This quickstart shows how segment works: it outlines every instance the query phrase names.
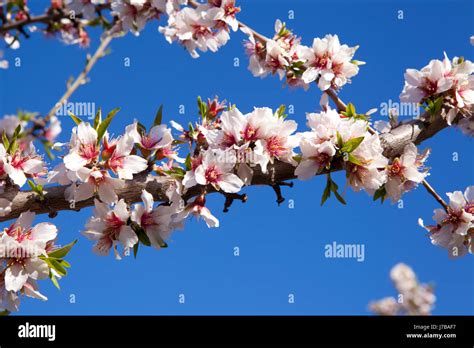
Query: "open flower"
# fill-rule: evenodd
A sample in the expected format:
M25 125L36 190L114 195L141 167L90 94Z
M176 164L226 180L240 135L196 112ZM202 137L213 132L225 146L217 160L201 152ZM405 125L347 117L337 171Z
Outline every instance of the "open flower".
M212 215L210 211L205 205L206 200L204 194L196 198L193 202L189 204L181 211L175 215L174 215L172 219L173 223L178 224L183 221L190 216L196 216L199 220L199 218L203 218L209 228L215 227L219 227L219 221L216 217Z
M337 153L333 143L329 141L326 141L322 143L318 143L316 139L312 138L306 138L301 141L300 146L302 153L302 159L295 170L295 175L301 180L307 180L320 172L330 164L332 157Z
M135 35L138 36L140 32L144 27L151 15L150 8L148 5L148 0L113 0L111 4L112 14L120 18L116 25L112 30L112 32L121 31L127 32L129 31Z
M115 256L118 260L121 258L117 249L118 243L124 247L124 252L133 247L138 241L138 237L128 224L128 220L130 216L127 205L122 198L111 210L107 204L95 200L94 216L90 218L86 225L86 229L83 233L88 239L97 241L93 249L96 254L104 256L109 254L111 248L113 247Z
M422 154L418 155L418 151L416 147L412 142L411 144L405 146L403 154L399 158L395 158L391 164L387 168L387 181L385 185L385 189L387 193L387 196L391 198L392 202L397 202L403 193L410 190L423 181L428 174L427 170L423 166L430 152L426 151Z
M381 147L380 140L377 134L366 135L364 139L356 149L352 153L358 163L350 162L347 165L347 176L349 185L357 192L363 189L371 195L385 183L387 179L385 168L388 163L388 159L383 156L383 148Z
M236 162L235 154L229 151L217 150L208 150L203 155L201 164L194 170L194 180L190 179L183 183L187 189L197 184L204 185L212 185L217 190L221 190L228 193L234 193L239 191L243 185L242 180L236 175L230 172L234 169Z
M95 168L91 169L84 167L74 173L77 179L81 179L82 183L71 185L68 189L68 199L69 201L73 200L77 202L85 200L92 197L96 193L97 193L101 201L111 204L117 202L118 198L116 190L124 187L124 183L121 179L112 178L106 170L102 170Z
M0 235L0 257L6 261L6 268L4 281L6 290L16 292L21 290L30 279L34 280L46 278L49 274L49 268L46 262L40 259L40 255L45 255L47 243L53 241L57 235L57 228L53 224L47 223L40 223L31 227L35 214L31 212L26 212L21 214L14 224L4 230Z
M104 139L104 144L103 157L106 157L106 163L107 167L117 174L120 179L126 179L130 180L133 179L133 175L144 171L148 166L147 160L136 155L131 155L134 145L134 139L126 133L125 135L116 140L111 143Z
M140 148L147 151L152 155L158 150L171 146L173 141L173 137L169 128L165 125L157 125L151 128L148 134L140 134L137 129L137 122L131 125L126 128L126 133L133 139L135 143L139 144Z
M7 159L3 164L3 170L15 184L21 187L26 183L28 177L33 178L45 173L45 167L42 159L36 152L34 145L31 142L28 147L23 150L19 149L12 155L6 155ZM2 161L3 145L0 149L0 161ZM1 175L1 168L0 170L0 177Z
M400 97L400 101L407 102L418 103L426 98L446 91L452 87L453 82L449 75L450 70L441 60L431 60L429 64L420 70L412 69L407 69L405 75L405 85Z
M450 199L447 212L443 209L435 209L433 218L437 224L425 226L422 219L419 219L419 224L429 232L432 244L447 248L450 257L459 257L465 255L467 252L474 253L474 186L470 186L465 190L464 195L461 191L457 191L447 194Z
M171 206L161 205L155 208L153 206L154 203L152 194L143 189L141 197L143 205L139 204L134 205L134 207L131 216L132 221L136 222L146 233L152 245L157 248L163 246L165 240L168 239L172 231L171 218L174 213L176 213L176 204Z
M357 47L350 47L346 45L341 45L337 35L326 35L323 39L314 38L312 48L300 47L300 56L305 60L307 68L301 77L305 83L310 83L314 81L318 81L318 87L323 91L333 87L337 89L349 82L351 77L357 74L359 69L357 65L351 62Z
M90 20L94 18L96 13L96 9L95 5L104 4L106 0L65 0L65 4L68 9L75 12L77 14L82 14L84 19Z
M81 122L78 126L73 128L70 143L70 150L69 154L65 156L63 160L67 169L73 171L77 171L86 165L94 163L98 159L99 153L99 148L97 141L98 136L97 132L89 123Z
M166 40L170 43L177 41L186 48L193 58L200 57L196 50L198 49L204 52L208 50L215 52L227 41L225 36L223 41L222 37L217 35L213 30L216 24L216 20L222 18L222 13L220 9L206 4L202 4L195 8L185 7L174 15L169 17L168 24L166 27L160 27L159 31L164 34Z

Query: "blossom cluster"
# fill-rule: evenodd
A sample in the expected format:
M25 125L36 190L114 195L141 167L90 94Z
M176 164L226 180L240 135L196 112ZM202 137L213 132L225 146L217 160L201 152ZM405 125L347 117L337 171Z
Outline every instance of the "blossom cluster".
M116 191L124 187L124 180L133 179L133 175L149 170L153 170L154 162L158 160L168 159L171 163L178 158L174 149L173 138L169 129L165 125L155 124L147 134L143 124L139 126L137 122L127 126L124 134L115 138L111 137L106 129L119 109L114 109L103 122L99 112L93 125L75 118L78 124L72 131L71 139L67 145L69 151L64 157L62 162L49 172L48 183L58 183L62 185L70 185L65 192L67 200L74 203L88 199L97 194L101 201L109 204L117 203L118 199ZM141 156L137 155L137 151L141 151Z
M405 75L405 85L400 96L401 102L422 103L432 105L438 101L449 110L442 110L442 115L450 126L454 122L458 114L463 116L457 125L467 134L472 134L472 109L474 102L474 63L461 57L454 57L451 61L446 54L443 60L431 60L428 65L419 70L413 69L407 69Z
M413 270L405 264L399 263L391 269L390 276L398 293L397 300L393 297L387 297L369 304L369 309L375 313L381 315L430 315L434 306L436 299L432 286L419 283Z
M254 35L252 31L243 26L242 31L249 36L249 40L245 43L246 51L249 57L249 69L255 77L263 77L269 74L277 74L281 79L285 78L289 86L298 86L308 89L310 83L315 82L322 91L332 88L337 90L350 81L350 79L358 73L358 66L364 63L352 59L358 47L350 47L344 44L341 45L337 35L326 35L323 39L315 38L311 47L305 46L300 43L301 39L294 34L278 19L275 24L275 34L272 39L262 40Z
M0 275L0 308L9 312L17 311L20 304L20 294L45 301L47 298L39 292L37 280L49 278L58 286L56 278L60 278L66 274L66 269L69 265L63 258L70 251L70 246L60 248L55 245L57 234L57 227L50 223L44 222L31 226L36 214L30 212L23 212L15 222L0 232L0 265L2 269Z
M435 209L433 218L437 224L425 226L421 217L419 220L419 224L428 231L433 245L440 246L448 250L449 257L454 258L463 256L469 253L474 254L474 186L468 186L464 193L460 191L456 191L452 193L447 193L449 200L447 210L441 209Z
M301 159L295 171L295 175L302 180L306 180L331 168L336 160L342 159L348 180L348 184L353 187L355 191L365 190L375 198L379 196L383 198L388 197L394 202L398 201L403 193L412 189L426 177L427 171L423 165L428 155L428 150L419 156L416 146L412 143L406 146L401 156L390 160L383 155L383 151L378 134L369 132L368 123L364 118L347 117L348 113L340 114L335 110L327 107L321 113L308 113L307 118L307 124L311 131L303 133L300 144L301 152Z
M235 0L210 0L205 4L198 4L196 8L190 7L184 7L183 9L169 13L167 26L160 26L159 31L165 36L166 40L170 43L177 41L186 48L193 58L199 57L197 50L204 52L208 50L215 53L221 46L225 45L230 38L229 34L230 30L236 31L238 28L238 23L236 19L236 14L240 12L240 8L235 6Z

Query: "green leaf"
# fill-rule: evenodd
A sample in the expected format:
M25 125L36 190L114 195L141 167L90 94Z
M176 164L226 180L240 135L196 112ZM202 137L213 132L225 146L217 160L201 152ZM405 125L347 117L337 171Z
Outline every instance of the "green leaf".
M51 271L50 269L49 277L54 285L55 285L56 288L60 290L60 287L56 277L54 275Z
M108 113L104 121L100 123L100 124L97 129L98 138L97 139L97 144L99 144L103 137L112 120L115 116L120 110L120 108L116 108L114 109Z
M32 190L33 191L37 190L36 189L36 186L34 182L32 180L28 180L27 182L30 187Z
M159 108L155 117L153 125L156 126L161 124L162 123L163 109L163 104L161 104Z
M43 143L44 150L49 158L50 159L52 160L55 159L55 155L53 154L51 148L52 150L52 145L49 141L43 140L41 140L42 145Z
M356 110L354 105L352 103L348 103L346 107L346 116L348 117L352 117L356 114Z
M94 119L93 128L97 130L97 129L99 125L102 121L102 112L100 106L96 114Z
M61 276L65 276L67 273L66 269L54 258L43 258L44 261Z
M199 113L204 120L207 116L207 106L202 100L200 96L198 96L197 99L197 101Z
M325 189L324 189L321 201L321 206L323 206L323 205L330 196L331 194L331 181L330 174L328 174L327 177L327 181Z
M78 124L82 123L82 120L69 111L68 112L69 115L76 124L76 125L80 125Z
M20 134L21 130L21 125L18 125L15 129L13 134L12 139L17 139L19 134Z
M135 231L139 240L143 245L147 246L151 246L151 243L146 233L142 228L138 226L138 227Z
M355 156L349 153L348 155L348 159L347 160L352 163L359 166L363 166L363 163Z
M350 153L354 151L361 143L364 139L364 137L356 137L358 138L353 138L349 140L345 143L344 144L341 149L342 152Z
M386 191L384 186L382 186L374 193L373 200L375 201L379 199L381 200L381 203L383 203L385 199L386 195Z
M0 311L0 316L6 316L10 314L10 311L6 310L2 310L4 311Z
M289 115L285 114L286 108L287 107L283 104L282 103L276 111L276 114L278 118L283 118L283 119L287 117Z
M54 250L48 254L48 257L60 259L64 258L70 251L75 244L77 243L77 239L72 242L58 249Z
M137 244L134 244L133 249L134 258L136 259L138 251L139 245L139 243L135 243Z
M342 196L338 193L338 186L331 178L330 181L330 185L329 183L330 189L335 195L339 202L340 202L345 205L346 203L346 202Z
M337 131L336 135L337 139L337 144L340 149L342 149L342 148L344 144L343 139L340 133Z
M3 132L2 135L2 141L5 149L8 149L10 145L10 143L7 136L6 137L6 132Z
M192 169L191 157L190 154L188 154L185 160L185 162L186 170L188 171Z
M59 260L58 261L62 266L66 268L70 268L71 266L71 264L70 263L63 259Z

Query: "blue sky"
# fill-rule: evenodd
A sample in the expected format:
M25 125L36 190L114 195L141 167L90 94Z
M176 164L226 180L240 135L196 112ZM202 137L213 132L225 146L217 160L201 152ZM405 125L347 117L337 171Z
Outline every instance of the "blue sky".
M382 205L364 193L346 192L347 207L331 199L322 207L318 204L326 181L320 176L308 182L296 182L293 189L283 189L287 201L278 207L270 187L247 188L249 199L246 204L235 203L228 214L222 213L223 197L208 197L209 206L221 221L220 229L208 229L203 222L189 221L185 229L174 234L167 250L140 248L138 258L129 257L119 262L110 257L99 257L91 252L92 243L79 234L92 210L61 212L55 221L60 230L59 242L65 244L78 237L79 242L67 257L73 266L58 292L47 279L40 284L43 293L49 297L49 302L25 299L21 306L21 314L366 314L368 301L396 294L389 278L389 269L398 262L405 262L414 268L421 281L435 283L437 299L434 314L474 314L474 266L471 254L459 260L449 260L445 250L432 246L424 231L417 224L418 216L429 222L437 203L421 188L405 195L403 210L387 202ZM469 37L474 34L472 1L443 1L242 1L239 19L267 36L272 35L274 20L280 18L309 45L314 37L337 33L344 44L361 46L354 58L368 62L350 84L345 86L340 94L343 101L355 103L359 110L365 111L391 99L396 101L403 85L403 73L406 68L420 68L436 57L441 59L445 50L449 56L460 55L473 60L473 47L469 45ZM305 113L318 110L320 92L315 87L308 91L285 89L277 78L256 79L250 74L242 45L243 35L235 32L228 44L215 54L202 54L200 59L192 59L179 45L169 45L157 30L158 24L151 22L139 38L129 35L112 43L112 53L98 63L90 75L91 83L81 87L72 98L72 102L92 102L106 110L122 107L110 129L117 135L136 117L144 124L151 123L158 106L163 102L165 119L185 123L196 118L196 96L210 97L217 95L235 103L242 112L250 112L254 106L278 107L281 103L294 105L295 114L290 116L304 126ZM19 108L46 113L63 93L67 79L82 70L86 53L91 53L98 43L96 36L90 49L66 46L57 40L44 38L37 34L23 43L20 50L6 52L6 59L21 58L22 66L0 72L0 115L14 112ZM432 169L429 180L440 193L461 190L473 182L472 141L454 129L449 129L421 145L433 148L428 164ZM324 246L333 242L365 244L365 261L324 258ZM65 116L60 140L67 141L73 122ZM344 187L344 176L340 173L333 177ZM294 294L296 303L288 304L288 294ZM185 105L185 116L178 113L179 105ZM233 256L234 247L240 247L240 257ZM179 304L179 294L185 294L185 304ZM131 67L124 67L124 58L130 58ZM234 58L240 58L240 67L233 67ZM289 10L294 10L295 19L288 20ZM288 208L288 200L294 200L294 209ZM454 151L459 155L459 161L452 161ZM403 11L403 20L397 19L399 9ZM75 303L70 303L71 294L75 296Z

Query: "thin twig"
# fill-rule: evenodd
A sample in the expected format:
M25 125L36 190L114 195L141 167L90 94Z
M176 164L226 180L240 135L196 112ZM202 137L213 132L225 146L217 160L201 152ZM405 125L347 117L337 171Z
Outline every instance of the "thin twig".
M105 50L108 46L113 38L111 35L107 35L102 41L92 57L88 61L86 65L82 71L77 77L73 83L69 86L64 94L54 106L48 113L45 119L47 121L54 115L63 103L67 101L70 97L77 89L86 79L87 75L91 70L100 57L102 57Z
M425 179L422 183L426 189L435 199L439 203L440 203L446 212L449 213L449 206Z

